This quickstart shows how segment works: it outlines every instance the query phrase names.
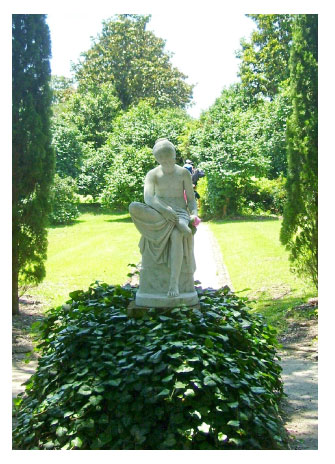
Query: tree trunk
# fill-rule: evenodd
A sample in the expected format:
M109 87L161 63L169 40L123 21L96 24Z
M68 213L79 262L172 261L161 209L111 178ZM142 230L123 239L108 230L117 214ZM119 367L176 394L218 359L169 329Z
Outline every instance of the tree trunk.
M18 198L18 194L17 183L13 175L12 182L12 314L15 315L19 314L19 305L18 286L19 264L18 235L18 214L17 210ZM16 172L17 166L15 162L17 158L13 149L13 173Z
M227 197L226 199L226 203L223 208L223 216L226 217L227 215L227 210L230 198Z
M19 314L19 306L18 285L18 275L19 271L18 267L17 244L13 243L12 245L13 249L12 254L12 315L16 315Z

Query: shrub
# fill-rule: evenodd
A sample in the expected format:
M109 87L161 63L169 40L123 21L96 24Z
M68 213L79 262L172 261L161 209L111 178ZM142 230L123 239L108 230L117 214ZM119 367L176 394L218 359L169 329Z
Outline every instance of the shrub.
M62 177L69 177L76 178L80 172L82 161L84 154L84 147L80 139L80 133L74 125L69 123L64 118L56 117L53 120L52 132L53 130L53 144L56 155L56 172Z
M281 176L275 179L261 178L251 178L249 183L246 186L240 200L239 207L240 212L245 213L257 213L255 214L263 213L282 214L286 197L285 183L286 179Z
M81 172L78 177L77 183L78 185L78 191L83 195L91 195L95 201L97 200L101 194L106 184L105 176L113 161L113 154L104 146L96 150L88 146L86 156L82 163Z
M57 173L54 178L54 182L51 191L51 211L49 218L51 224L65 224L70 222L79 216L78 201L76 194L76 182L70 177L61 178Z
M205 177L198 180L196 191L200 194L200 198L198 201L198 213L199 217L205 220L210 218L210 207L208 199L208 185L207 178Z
M249 313L244 299L231 294L227 288L216 291L199 289L200 309L181 307L166 311L150 309L141 317L132 318L127 316L127 307L134 298L134 288L95 283L86 292L74 291L66 305L50 310L38 327L40 357L37 371L26 384L26 394L18 400L17 427L14 431L14 446L21 449L278 449L285 443L285 433L278 414L278 404L283 392L276 355L274 329L266 325L261 316Z
M106 176L107 185L101 196L101 201L105 206L112 207L128 208L129 204L133 201L144 201L143 195L144 187L144 180L146 175L149 170L154 168L157 164L152 154L152 149L145 147L140 149L130 146L120 147L119 152L114 155L113 164L109 176Z

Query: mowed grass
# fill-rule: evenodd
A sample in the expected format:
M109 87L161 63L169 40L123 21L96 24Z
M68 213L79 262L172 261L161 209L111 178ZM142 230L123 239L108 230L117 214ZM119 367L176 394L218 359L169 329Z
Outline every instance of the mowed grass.
M254 310L263 314L269 323L277 327L281 331L287 327L287 312L292 309L306 302L309 298L317 296L317 289L311 284L296 277L290 270L289 261L289 254L281 244L279 239L281 220L276 219L258 220L247 220L231 220L210 222L210 227L219 243L224 262L228 270L234 290L238 292L247 288L250 289L239 294L245 296L254 302L250 305Z
M138 246L140 236L130 218L129 213L97 212L92 207L92 212L83 213L72 225L52 227L48 232L48 257L46 263L46 276L43 282L28 292L41 301L48 307L60 305L69 299L68 295L72 291L80 289L87 290L90 284L97 280L105 282L111 285L118 284L124 284L127 280L127 274L132 270L128 267L129 263L137 264L140 260L140 254Z

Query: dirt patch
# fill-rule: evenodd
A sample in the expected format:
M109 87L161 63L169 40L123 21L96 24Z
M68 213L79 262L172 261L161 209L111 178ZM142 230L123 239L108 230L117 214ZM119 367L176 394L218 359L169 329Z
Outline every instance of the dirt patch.
M25 358L27 353L31 353L31 356L36 358L37 354L33 350L33 341L30 332L32 324L37 321L42 320L44 316L43 314L45 309L43 304L29 296L27 296L20 298L19 305L19 314L12 317L12 356L14 361L19 361Z

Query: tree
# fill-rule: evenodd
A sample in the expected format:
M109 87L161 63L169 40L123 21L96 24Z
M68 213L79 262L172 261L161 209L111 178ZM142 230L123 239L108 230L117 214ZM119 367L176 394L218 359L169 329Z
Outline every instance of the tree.
M185 107L191 100L193 86L185 82L186 76L177 69L173 67L170 61L171 55L164 51L165 41L157 37L150 31L146 31L146 26L150 19L151 15L141 15L121 14L103 22L102 32L95 40L91 48L86 52L82 54L83 60L73 67L79 84L79 91L88 89L107 82L113 84L123 109L127 109L131 105L136 104L142 99L151 98L157 107Z
M50 65L51 47L49 31L46 21L46 15L38 14L14 14L12 18L12 172L13 179L12 194L12 290L13 315L19 312L18 304L19 284L34 284L41 281L45 275L44 263L47 252L47 232L46 228L49 211L49 193L54 173L54 155L51 145L51 137L50 124L52 93L49 85L50 79Z
M66 107L64 107L64 118L76 126L81 135L81 141L86 144L90 144L96 150L104 144L113 128L114 120L121 111L121 105L114 88L110 81L88 89L84 92L75 92L68 100Z
M221 95L207 112L203 113L199 124L199 128L194 130L190 135L189 149L191 158L197 160L205 171L207 179L209 210L208 215L219 216L239 212L240 201L243 197L244 191L250 183L252 176L261 177L266 176L271 168L271 152L275 147L275 143L271 142L274 136L269 123L269 107L272 102L264 102L256 108L249 103L240 84L236 84L227 89L224 89Z
M241 59L239 73L244 89L256 100L261 97L267 97L272 98L278 93L283 82L287 81L289 77L289 69L288 65L290 54L290 48L292 40L292 22L295 15L281 14L250 14L245 16L247 16L254 20L257 26L257 30L252 33L250 41L241 40L241 49L237 53L237 57Z
M73 84L73 80L64 76L53 75L51 78L51 82L50 84L52 89L53 95L53 100L52 98L53 105L59 105L67 100L75 91Z
M288 197L284 210L284 214L280 237L282 242L290 252L290 260L293 268L298 274L310 277L317 286L318 264L318 144L318 21L317 15L308 14L306 15L297 15L293 26L293 41L290 60L290 71L291 93L293 112L288 122L287 134L288 146L288 171L286 188Z
M61 117L55 117L52 121L53 146L56 154L56 171L60 177L65 177L69 176L73 178L77 178L80 172L82 161L84 154L84 147L82 142L80 141L81 135L76 126L68 122Z
M127 207L131 201L143 201L143 193L144 179L147 172L157 164L151 150L159 137L166 137L176 146L177 163L182 164L179 141L187 129L187 124L190 118L184 110L178 108L162 109L158 110L152 107L148 102L142 101L137 106L132 107L121 115L115 120L114 129L105 146L100 149L100 153L110 163L109 168L105 170L103 180L100 185L104 185L102 196L102 201L109 206L116 207Z

